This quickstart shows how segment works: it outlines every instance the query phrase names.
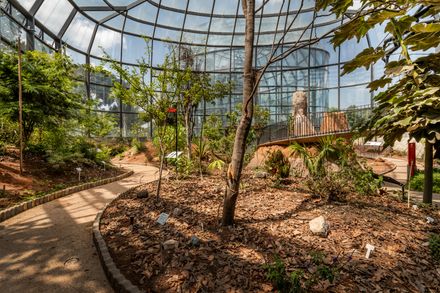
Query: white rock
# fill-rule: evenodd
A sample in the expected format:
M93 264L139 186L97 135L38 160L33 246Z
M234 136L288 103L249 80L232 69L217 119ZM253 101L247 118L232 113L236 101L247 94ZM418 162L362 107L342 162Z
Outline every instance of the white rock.
M427 223L429 224L434 223L435 219L434 221L434 218L428 216L427 218L426 216Z
M416 205L412 205L412 208L415 210L419 209L418 208L418 206Z
M164 242L163 241L162 247L163 245L164 250L173 250L177 248L179 244L179 242L173 239L169 239L171 240L168 240Z
M321 236L326 237L328 233L329 229L329 225L328 224L323 216L319 216L319 217L312 219L309 223L309 227L312 232L312 233L317 234Z

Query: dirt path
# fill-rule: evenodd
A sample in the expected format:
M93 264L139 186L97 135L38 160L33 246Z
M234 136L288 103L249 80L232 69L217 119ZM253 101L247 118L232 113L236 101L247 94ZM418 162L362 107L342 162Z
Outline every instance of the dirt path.
M91 227L96 215L106 204L118 194L136 185L156 179L156 167L142 165L124 165L124 167L134 170L135 174L123 180L95 188L76 193L66 197L44 204L20 214L0 224L0 293L11 292L112 292L99 262L92 239Z

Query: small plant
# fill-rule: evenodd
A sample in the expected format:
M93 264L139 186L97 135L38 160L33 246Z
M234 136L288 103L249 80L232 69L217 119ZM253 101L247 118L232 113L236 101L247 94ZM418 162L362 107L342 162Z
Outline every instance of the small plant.
M440 262L440 234L432 234L429 239L429 248L431 252L431 254L435 262Z
M325 254L322 252L311 251L310 254L311 259L304 264L304 267L308 268L307 270L297 269L293 270L289 275L283 261L276 255L274 262L269 264L264 265L264 269L267 271L266 278L272 283L276 290L282 293L295 293L310 292L312 287L313 287L322 281L328 281L333 284L339 272L345 263L340 263L338 256L334 257L331 263L325 263ZM349 256L347 262L351 260L351 256Z
M217 159L219 160L215 160L208 165L208 169L213 170L217 170L222 171L225 165L225 162L223 160Z
M133 149L135 154L142 152L146 150L146 146L137 139L135 138L133 138L131 142L131 145Z
M301 279L303 274L299 273L296 274L290 278L287 276L284 262L276 255L274 263L270 264L266 264L264 267L267 271L267 279L274 285L276 289L283 293L286 292L301 292ZM296 285L298 287L298 291L293 291L293 287L292 280Z
M194 164L192 160L188 159L189 158L185 156L181 156L179 157L178 157L176 161L175 161L177 165L177 170L179 175L185 177L190 175L194 170Z
M276 151L269 153L269 155L266 161L265 162L265 168L268 173L276 177L277 179L290 177L289 176L290 170L290 165L289 161L283 154L280 150L276 150Z

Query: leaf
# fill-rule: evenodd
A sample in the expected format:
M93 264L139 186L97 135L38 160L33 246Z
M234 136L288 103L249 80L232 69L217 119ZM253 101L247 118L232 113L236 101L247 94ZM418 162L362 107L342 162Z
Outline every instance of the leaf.
M385 74L389 76L395 76L399 75L403 73L414 69L414 65L408 65L405 60L401 60L399 61L393 61L387 64L386 67Z
M413 118L414 117L407 117L404 119L396 122L395 125L406 126L404 127L408 126Z
M347 73L353 72L356 69L360 67L364 67L368 70L372 64L376 63L379 60L385 56L385 51L381 48L376 49L372 48L366 48L360 53L352 60L351 61L346 63L343 67L343 75Z
M428 24L424 23L419 23L413 26L412 26L411 30L415 32L423 33L427 33L440 32L440 24L438 23L432 23Z
M388 84L392 82L392 80L391 78L387 78L383 77L379 79L371 82L372 83L369 83L367 87L370 89L370 92L375 91L380 88L382 88L386 86Z

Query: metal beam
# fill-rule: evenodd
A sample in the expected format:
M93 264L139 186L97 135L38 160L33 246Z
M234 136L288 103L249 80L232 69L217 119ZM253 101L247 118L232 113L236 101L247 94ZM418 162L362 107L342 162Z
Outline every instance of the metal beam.
M71 23L77 12L77 10L76 9L72 9L72 10L68 17L64 23L62 27L58 33L57 37L61 40Z
M122 12L127 10L129 8L126 6L115 6L111 7L107 6L78 6L79 10L84 11L118 11Z

